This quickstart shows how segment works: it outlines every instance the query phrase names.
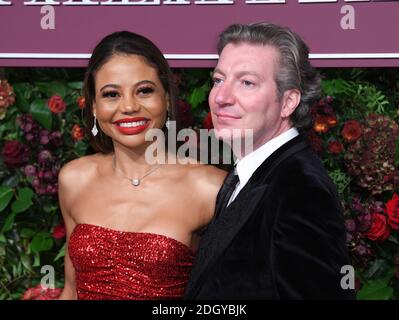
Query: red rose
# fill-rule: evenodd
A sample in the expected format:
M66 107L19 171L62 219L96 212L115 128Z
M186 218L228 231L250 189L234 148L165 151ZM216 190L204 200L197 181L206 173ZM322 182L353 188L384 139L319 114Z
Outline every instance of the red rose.
M179 118L180 116L181 125L183 128L187 128L194 125L194 118L192 114L191 113L191 105L188 103L182 100L178 100L177 103Z
M62 288L55 288L53 289L42 287L40 283L39 285L35 286L37 287L28 288L23 295L22 300L53 300L58 299L62 292Z
M387 220L385 216L385 215L375 213L371 215L372 217L371 225L369 229L364 235L368 238L374 241L385 241L390 235L390 230L388 225L387 224Z
M386 203L386 210L388 217L388 223L392 229L397 230L399 230L399 197L396 193L392 196L394 197Z
M80 109L84 109L85 105L85 98L83 96L79 96L77 100L77 105L78 105Z
M338 121L336 116L334 115L330 115L326 116L326 121L329 126L329 127L333 127L337 125Z
M322 154L323 150L322 140L321 139L318 135L313 132L315 131L311 131L308 136L311 148L318 154Z
M339 154L344 151L344 147L342 143L339 141L330 141L328 144L328 152L334 154Z
M75 124L72 128L71 132L72 138L76 141L82 140L83 139L85 134L83 128L82 129L79 125Z
M48 101L48 105L51 111L52 112L56 114L63 112L66 108L66 104L65 103L60 96L56 95L53 95Z
M203 127L209 130L213 129L214 127L213 125L211 112L208 112L207 116L204 118L203 123Z
M55 226L53 229L52 235L54 239L63 239L66 235L66 230L64 225L57 225L59 226Z
M362 130L361 126L359 122L355 120L347 120L342 131L342 135L346 141L351 142L355 141L360 138L361 134L362 134Z
M313 126L314 131L320 133L325 133L328 131L329 127L328 123L327 122L327 117L322 115L317 115Z
M28 146L25 145L16 140L12 140L14 141L10 141L6 142L2 150L3 160L6 165L11 168L16 168L21 166L28 162L30 155L31 152Z

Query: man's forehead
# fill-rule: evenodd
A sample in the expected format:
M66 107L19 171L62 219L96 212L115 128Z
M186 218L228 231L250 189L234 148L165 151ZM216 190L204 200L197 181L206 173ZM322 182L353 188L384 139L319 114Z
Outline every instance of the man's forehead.
M266 45L240 43L238 44L230 44L226 45L221 54L217 65L214 71L220 73L231 72L243 74L262 75L267 70L271 70L275 68L278 57L278 50L272 46Z

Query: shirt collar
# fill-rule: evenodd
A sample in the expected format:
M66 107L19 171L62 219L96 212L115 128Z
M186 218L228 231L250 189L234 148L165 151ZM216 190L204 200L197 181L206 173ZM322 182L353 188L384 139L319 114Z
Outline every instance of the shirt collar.
M236 162L236 171L238 175L241 186L244 186L249 180L258 167L275 151L283 145L292 139L296 137L299 133L296 128L292 128L278 136L270 140L257 149L252 152Z

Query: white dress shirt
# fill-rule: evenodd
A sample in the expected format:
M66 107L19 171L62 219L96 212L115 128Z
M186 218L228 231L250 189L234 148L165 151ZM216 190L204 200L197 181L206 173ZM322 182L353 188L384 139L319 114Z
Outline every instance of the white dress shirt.
M257 149L236 162L236 173L238 174L239 180L235 190L232 194L228 203L228 205L234 200L247 183L253 174L257 169L270 155L284 144L296 137L299 133L296 128L292 128L267 142Z

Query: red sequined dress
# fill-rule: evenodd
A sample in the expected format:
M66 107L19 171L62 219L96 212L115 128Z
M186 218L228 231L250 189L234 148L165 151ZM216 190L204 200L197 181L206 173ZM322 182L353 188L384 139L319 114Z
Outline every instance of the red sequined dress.
M140 300L149 299L179 299L183 296L188 280L194 258L194 254L192 250L181 242L166 236L151 233L129 232L119 231L99 226L87 224L77 224L70 237L68 249L70 257L75 269L76 281L76 287L78 299L135 299Z

